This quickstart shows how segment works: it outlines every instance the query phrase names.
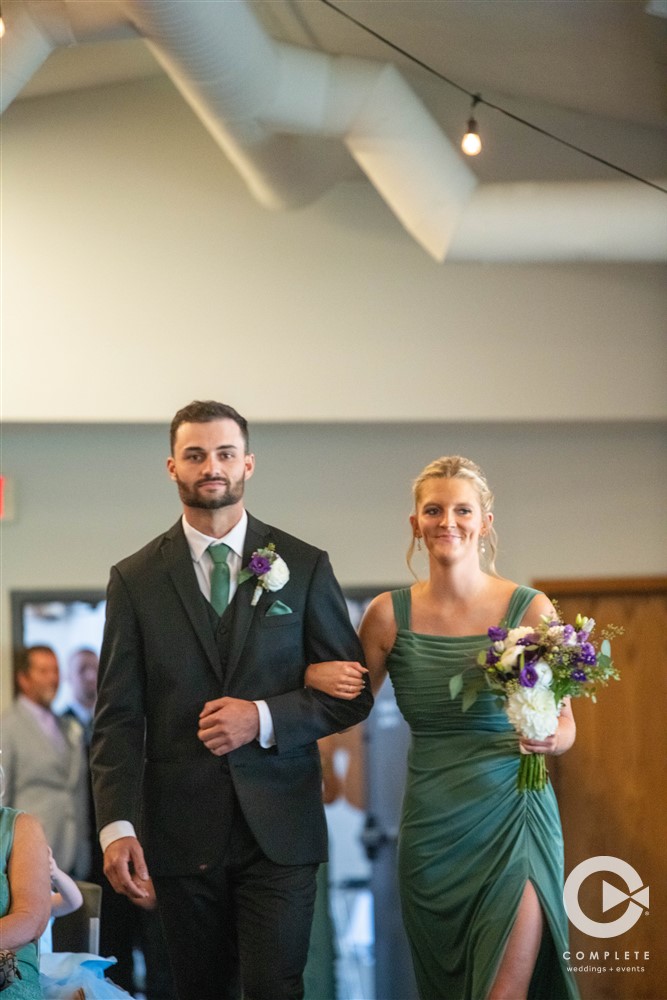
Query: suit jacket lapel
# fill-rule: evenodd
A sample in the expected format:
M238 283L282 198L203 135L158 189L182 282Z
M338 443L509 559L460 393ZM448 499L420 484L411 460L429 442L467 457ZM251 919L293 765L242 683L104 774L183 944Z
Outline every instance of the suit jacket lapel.
M76 788L83 765L84 753L84 730L80 723L73 718L66 719L60 716L59 726L67 745L67 750L69 785L72 788Z
M222 681L222 672L220 658L202 594L199 588L193 566L190 550L179 520L164 536L161 549L167 571L179 595L188 618L218 678Z
M251 603L255 588L255 579L251 577L238 587L233 599L221 621L228 615L232 616L229 639L229 649L225 674L227 681L237 666L251 625L259 607L264 603L264 593L260 598L258 604L254 606ZM247 566L254 551L267 545L271 538L270 528L249 514L242 563L242 568Z

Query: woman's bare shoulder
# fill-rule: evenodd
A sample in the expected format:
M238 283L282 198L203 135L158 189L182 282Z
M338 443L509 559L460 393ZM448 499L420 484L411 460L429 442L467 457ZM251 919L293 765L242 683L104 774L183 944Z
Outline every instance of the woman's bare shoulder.
M543 592L537 592L527 609L522 620L523 625L535 626L539 624L542 616L546 616L555 619L558 617L555 609L549 598Z
M393 617L393 603L392 594L389 590L379 594L371 600L366 610L365 614L371 613L374 617L385 618L389 616Z
M377 635L396 634L396 626L392 596L391 592L387 591L375 596L365 610L361 624L361 631Z

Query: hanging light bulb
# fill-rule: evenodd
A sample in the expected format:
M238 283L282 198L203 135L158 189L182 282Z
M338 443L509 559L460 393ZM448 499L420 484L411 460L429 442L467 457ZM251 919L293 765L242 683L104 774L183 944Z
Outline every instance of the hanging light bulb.
M5 25L4 20L2 16L2 12L0 7L0 39L4 36L5 32Z
M471 108L471 115L467 123L466 133L464 135L461 142L461 148L466 155L475 156L481 151L482 145L480 137L478 133L478 127L473 112L475 107L480 99L478 94L473 97Z

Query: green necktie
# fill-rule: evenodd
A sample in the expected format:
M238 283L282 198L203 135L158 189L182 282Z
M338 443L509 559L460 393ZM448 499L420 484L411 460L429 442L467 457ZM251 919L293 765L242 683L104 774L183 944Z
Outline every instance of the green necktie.
M225 543L211 544L208 549L214 564L211 579L211 603L214 609L220 617L224 612L229 602L230 578L230 570L226 559L231 549Z

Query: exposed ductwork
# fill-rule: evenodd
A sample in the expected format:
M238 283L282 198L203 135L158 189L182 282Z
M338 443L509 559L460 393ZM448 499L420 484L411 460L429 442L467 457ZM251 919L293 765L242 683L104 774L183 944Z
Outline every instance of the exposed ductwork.
M505 184L481 185L412 90L392 65L334 56L275 41L265 31L244 1L195 3L185 0L5 0L3 12L8 31L2 42L1 108L2 112L56 47L140 35L262 205L276 210L310 203L347 173L348 151L411 235L437 260L541 261L570 260L664 261L667 257L667 205L637 183Z

